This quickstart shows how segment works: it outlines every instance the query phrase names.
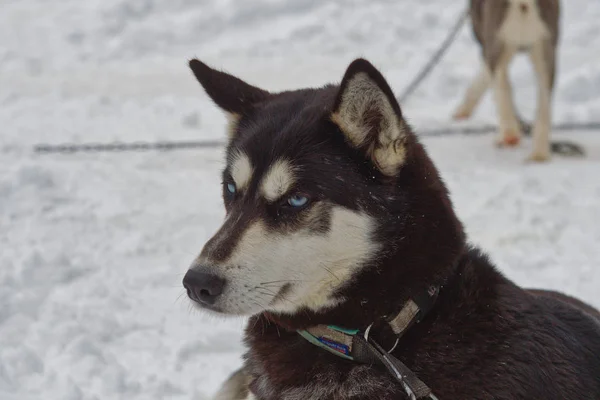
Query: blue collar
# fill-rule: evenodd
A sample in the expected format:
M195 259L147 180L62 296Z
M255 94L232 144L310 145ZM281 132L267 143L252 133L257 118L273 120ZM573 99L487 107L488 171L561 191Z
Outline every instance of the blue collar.
M354 336L359 333L359 329L348 329L332 325L318 325L304 330L299 330L298 332L301 336L314 345L345 359L354 360L352 355Z

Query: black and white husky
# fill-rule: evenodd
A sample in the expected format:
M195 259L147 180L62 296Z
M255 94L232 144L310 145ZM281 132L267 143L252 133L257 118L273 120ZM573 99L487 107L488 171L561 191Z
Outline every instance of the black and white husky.
M468 246L443 182L425 150L401 114L401 109L384 77L368 62L359 58L349 66L340 84L271 94L193 59L189 66L210 97L229 116L227 159L222 188L227 217L218 232L208 241L183 280L190 298L201 309L222 315L251 316L244 338L249 348L243 368L231 376L217 396L218 400L395 399L425 398L445 400L600 399L600 326L596 309L559 293L523 290L501 275L481 252ZM373 363L363 352L373 350Z

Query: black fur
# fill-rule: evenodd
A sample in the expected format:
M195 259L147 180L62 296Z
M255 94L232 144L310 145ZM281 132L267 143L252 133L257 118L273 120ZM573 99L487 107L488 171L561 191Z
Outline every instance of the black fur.
M230 113L239 114L244 114L257 104L266 99L270 95L267 91L254 87L239 79L226 73L212 69L200 61L195 59L189 61L189 66L198 80L202 85L207 93L220 108Z

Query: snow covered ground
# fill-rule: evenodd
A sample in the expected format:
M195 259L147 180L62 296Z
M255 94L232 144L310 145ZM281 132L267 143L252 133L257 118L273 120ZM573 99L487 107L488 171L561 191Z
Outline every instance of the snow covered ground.
M223 218L218 173L222 165L222 150L109 154L40 155L31 151L33 143L183 139L221 139L224 134L224 118L205 96L187 68L186 59L195 56L271 90L317 85L340 80L346 65L357 56L365 56L379 66L399 93L436 47L463 7L463 2L403 0L356 0L350 1L284 0L85 0L0 0L0 400L151 399L206 399L240 362L242 320L216 320L191 310L180 283L189 263ZM556 159L548 165L524 165L530 144L516 151L497 151L489 136L430 138L424 140L446 180L472 241L484 247L507 275L522 285L560 289L600 307L600 132L562 134L586 146L587 159ZM557 121L600 120L600 4L586 0L564 1L563 34L555 112ZM417 129L445 126L479 60L470 31L465 28L448 55L403 110ZM534 112L535 88L527 61L519 58L512 70L520 107L527 116ZM473 124L496 121L489 96L476 114Z

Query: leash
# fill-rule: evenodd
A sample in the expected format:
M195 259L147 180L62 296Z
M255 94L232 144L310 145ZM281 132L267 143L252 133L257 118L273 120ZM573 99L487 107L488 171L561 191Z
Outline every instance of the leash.
M398 102L401 104L405 102L420 85L425 78L430 74L433 69L440 61L442 57L455 40L458 34L470 15L470 8L466 6L466 9L460 14L445 40L443 42L427 63L397 98Z
M210 140L206 141L171 141L149 142L127 142L97 143L82 143L84 144L68 143L55 145L49 144L38 144L34 146L34 152L39 153L59 153L70 154L80 152L90 152L94 153L107 152L129 152L136 151L140 152L147 151L169 151L186 149L215 148L224 146L226 142L218 140Z
M40 154L61 154L114 152L115 153L157 151L165 152L178 150L209 149L222 147L226 145L226 141L216 140L208 140L204 141L171 141L149 142L123 142L101 143L88 143L80 144L74 143L52 144L38 144L33 147L34 152ZM485 125L477 127L465 127L439 128L417 131L417 135L421 137L437 137L455 135L482 135L496 132L497 128L493 125ZM552 131L593 131L600 130L600 122L571 123L561 123L553 126ZM570 142L553 142L552 147L555 152L564 155L583 155L582 150ZM523 130L526 135L528 130Z
M386 350L372 338L371 331L375 322L370 325L362 332L357 329L349 329L332 325L319 325L298 331L298 334L312 344L341 358L363 364L373 364L378 363L384 366L393 378L400 384L410 400L438 400L429 387L422 381L402 362L391 354L397 346L402 336L416 323L420 322L429 312L435 303L439 294L439 286L432 286L423 293L408 300L397 314L391 317L384 318L396 337L396 342L390 350Z

